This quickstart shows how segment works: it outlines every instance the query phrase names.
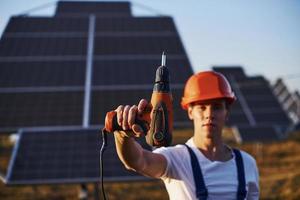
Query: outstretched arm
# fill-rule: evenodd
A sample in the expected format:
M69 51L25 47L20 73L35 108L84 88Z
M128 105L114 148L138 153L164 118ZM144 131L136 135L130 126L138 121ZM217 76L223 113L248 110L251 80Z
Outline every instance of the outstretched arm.
M118 123L124 131L114 131L115 141L118 156L124 165L127 169L135 171L149 177L158 178L162 176L166 169L167 165L167 161L165 157L160 154L156 154L144 149L135 141L134 137L140 137L145 136L140 126L134 123L136 115L141 114L147 105L148 104L146 100L142 99L137 106L125 106L121 105L116 109L117 115Z

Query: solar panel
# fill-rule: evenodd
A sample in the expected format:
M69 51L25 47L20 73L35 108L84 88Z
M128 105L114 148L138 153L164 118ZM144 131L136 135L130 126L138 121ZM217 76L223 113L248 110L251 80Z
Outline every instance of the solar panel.
M75 86L84 86L85 81L86 61L57 61L47 62L43 61L33 62L0 62L0 92L1 88L28 87L40 87Z
M168 32L175 34L176 28L173 21L171 17L138 17L134 18L130 17L131 18L97 18L96 23L96 33L101 32L122 32L124 33L129 32L134 32L145 33L149 32L153 33Z
M286 114L285 114L278 101L275 97L268 83L265 78L260 76L252 77L239 82L240 89L247 101L248 105L252 112L255 119L258 124L274 124L284 126L282 127L289 125L289 120Z
M133 96L124 98L129 105L135 103L142 97L150 97L156 68L160 63L160 55L165 49L168 55L167 64L170 68L171 78L171 84L174 84L174 103L178 106L182 91L182 85L193 72L181 42L174 23L171 17L131 17L129 3L75 2L59 2L56 15L52 17L12 17L9 22L0 41L0 112L1 118L0 129L14 131L23 127L58 127L81 126L83 119L93 116L90 121L95 125L103 124L102 118L104 114L122 102L118 96L111 95L108 102L106 99L107 94L119 92L119 86L123 90L127 88ZM176 120L185 122L187 117L179 106L175 111L178 116ZM88 97L91 90L94 99L93 90L100 94L90 107L86 106L90 104ZM86 14L94 13L98 16L94 20ZM93 72L91 79L86 72L89 68ZM144 90L143 93L131 91L133 89ZM122 78L124 74L128 75L132 74L127 79ZM115 17L120 14L127 17ZM104 89L108 87L109 92Z
M273 95L270 89L271 88L263 87L258 87L256 86L245 88L241 86L240 89L243 94L243 95L248 96L250 97L254 95L258 96L259 95L263 95L268 96L272 98Z
M289 120L286 115L283 111L279 110L279 112L274 111L270 113L253 113L254 116L258 124L271 124L276 125L287 126L289 124Z
M271 136L277 128L283 132L284 132L290 123L288 118L281 107L278 101L274 95L271 89L269 82L265 78L261 76L257 76L249 77L244 74L242 68L236 67L214 67L213 69L217 71L225 74L233 87L234 92L237 96L237 100L239 105L238 107L233 107L233 111L229 121L230 124L235 125L242 129L246 136L244 137L252 137L258 140L264 140L269 137L271 141L272 140ZM260 127L269 127L266 131L270 131L270 135L265 138L253 133L256 127L258 131L264 130ZM249 136L252 132L254 136ZM249 127L249 131L245 130Z
M160 63L162 50L167 52L167 65L170 69L171 77L171 84L174 100L174 107L175 125L180 124L190 123L185 112L180 107L180 101L182 94L183 84L193 72L172 18L168 17L132 17L129 2L58 2L58 6L54 17L12 17L9 22L0 40L0 131L15 132L19 130L20 138L15 146L6 179L8 184L33 184L99 182L99 154L101 139L98 130L89 127L102 127L106 113L120 104L133 104L142 98L150 100L156 69ZM109 135L109 146L105 154L105 166L104 177L106 181L133 180L140 180L145 178L126 170L120 162L116 154L112 135ZM139 141L146 148L144 140ZM96 17L89 16L92 12ZM88 72L92 72L90 77ZM124 75L128 76L125 80Z
M58 1L56 11L56 16L64 16L73 15L79 16L91 14L95 14L107 16L131 16L130 3L128 2L86 2L82 1L76 2Z
M135 36L137 37L129 36L123 36L121 35L117 37L111 36L97 36L95 39L94 51L95 55L110 55L108 54L117 55L119 54L124 55L145 55L149 54L160 55L163 51L167 50L168 55L176 54L180 54L178 55L184 54L184 50L182 45L177 35L171 36Z
M230 112L230 114L228 120L226 124L230 126L238 125L236 126L244 125L248 125L249 123L249 121L244 113L245 112L238 113L234 113Z
M30 92L8 93L1 93L0 98L0 130L15 130L19 128L25 127L44 126L60 126L81 125L83 116L83 91L63 91L61 92Z
M8 171L7 178L7 184L32 184L61 183L96 182L100 181L99 154L102 142L99 130L95 129L76 129L78 130L52 131L22 131L19 138L18 143L15 147ZM114 139L111 133L108 137L108 146L104 153L104 181L141 180L145 178L133 172L130 172L123 167L117 156L114 144ZM139 140L145 149L149 149L144 140Z
M134 58L126 60L122 59L118 60L98 60L94 61L93 78L93 85L125 85L150 84L154 84L156 70L160 63L160 57L161 56L157 55L157 59L142 59ZM170 70L171 80L171 84L183 84L188 78L192 72L191 67L187 60L188 59L171 59L173 58L167 60L167 65Z
M274 126L263 125L261 126L252 127L250 126L238 126L238 130L240 135L243 142L270 142L275 141L281 139L280 134L279 136L278 132Z
M87 17L75 18L62 18L50 17L52 18L46 17L12 17L9 22L4 33L5 34L9 34L12 36L18 36L16 35L11 35L14 33L32 33L30 34L37 33L53 33L62 32L60 33L87 32L88 30L88 19Z
M247 118L239 101L235 101L230 107L230 111L229 118L226 124L230 126L233 125L249 124L249 122Z
M212 68L213 70L221 73L227 77L227 79L231 79L229 78L233 77L237 80L244 80L246 78L246 74L244 72L243 68L240 66L231 66L225 67L217 66L213 66Z
M19 37L15 38L8 37L2 37L0 49L0 57L5 56L9 57L12 56L54 56L77 55L86 55L87 47L87 38L83 37L74 38L70 37L58 37L54 38L50 37L33 37L23 38Z
M280 106L277 100L273 98L270 98L270 96L264 99L260 99L260 97L255 95L250 98L249 96L245 95L249 100L247 101L250 108L255 111L258 110L270 107L273 108L281 108L278 106Z

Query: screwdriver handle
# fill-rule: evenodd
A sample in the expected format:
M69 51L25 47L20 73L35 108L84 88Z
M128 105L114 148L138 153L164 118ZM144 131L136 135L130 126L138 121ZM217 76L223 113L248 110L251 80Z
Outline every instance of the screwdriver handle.
M150 127L149 126L151 120L150 119L150 115L152 107L150 104L148 104L145 109L143 113L135 118L135 124L137 124L141 127L144 134L148 134L147 133ZM123 128L118 124L117 119L117 112L115 111L109 111L111 112L107 112L105 119L105 130L112 133L112 132L117 131L123 130Z

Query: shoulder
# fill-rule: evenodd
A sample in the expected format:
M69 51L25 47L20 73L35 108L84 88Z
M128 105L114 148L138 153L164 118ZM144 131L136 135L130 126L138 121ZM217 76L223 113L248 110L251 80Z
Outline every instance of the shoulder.
M154 150L153 153L160 154L164 156L166 158L167 162L167 166L165 171L161 177L162 179L173 178L177 179L182 176L182 172L187 171L186 169L189 157L187 151L186 147L183 145L175 145L177 146L165 147L161 147Z
M258 177L258 170L257 166L256 161L253 156L246 152L242 150L239 150L241 153L244 165L245 173L246 171L248 175L249 174L253 176Z
M239 150L241 153L243 160L244 163L247 164L255 165L256 167L256 161L253 156L246 152L242 150Z
M177 146L165 147L161 147L154 150L153 153L166 154L170 154L171 156L171 154L175 155L179 155L185 152L186 147L183 145L175 145Z
M187 148L183 145L175 145L177 146L165 147L161 147L154 150L153 153L156 153L161 154L166 158L168 163L172 165L172 164L177 165L188 159L189 159L188 152Z
M248 187L249 195L250 199L258 199L259 195L259 174L257 166L256 161L253 156L252 156L248 153L244 151L240 150L243 160L244 166L245 176Z

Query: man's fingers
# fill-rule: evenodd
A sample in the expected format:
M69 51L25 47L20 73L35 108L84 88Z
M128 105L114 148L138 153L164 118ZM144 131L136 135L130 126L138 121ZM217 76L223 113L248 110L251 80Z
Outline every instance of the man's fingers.
M133 106L125 105L127 106L121 105L119 105L115 111L117 114L117 121L119 126L121 126L124 131L131 129L133 129L133 127L135 124L136 119L137 115L139 115L143 114L144 111L148 104L147 100L143 99L139 102L138 106L134 105ZM134 133L132 134L137 134L137 137L139 137L143 131L139 125L137 125L133 131Z
M139 137L144 135L142 128L138 125L136 124L135 123L132 127L132 129L135 135L135 137Z
M132 126L135 122L136 115L137 111L137 107L138 106L134 105L130 108L128 116L128 124L131 129Z
M130 107L131 106L127 105L124 107L123 113L122 128L123 130L127 130L129 128L128 123L128 115Z
M120 127L121 126L122 126L123 117L123 113L124 107L123 105L119 105L121 106L117 106L119 107L115 110L117 114L117 121Z
M148 104L147 100L143 99L141 99L138 105L138 113L141 114L142 114L144 110Z

